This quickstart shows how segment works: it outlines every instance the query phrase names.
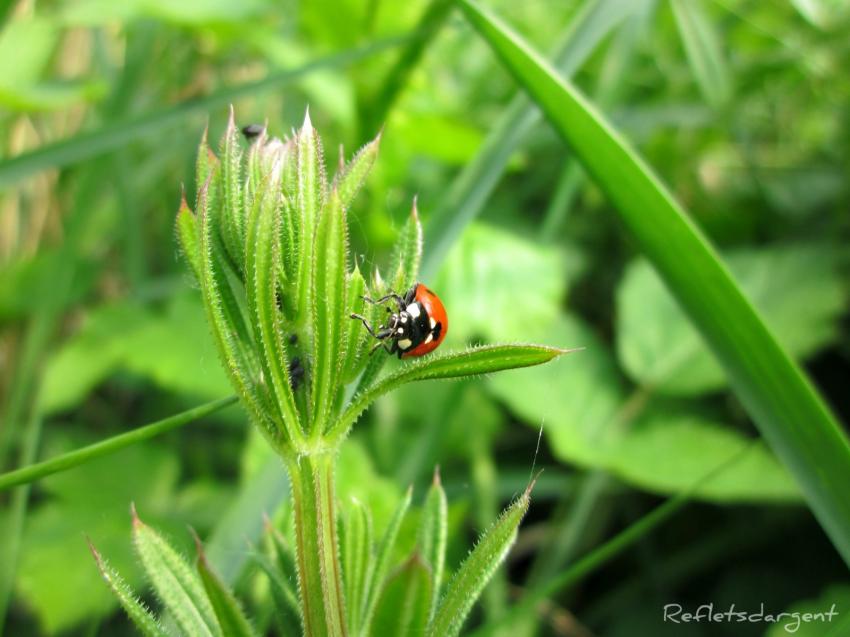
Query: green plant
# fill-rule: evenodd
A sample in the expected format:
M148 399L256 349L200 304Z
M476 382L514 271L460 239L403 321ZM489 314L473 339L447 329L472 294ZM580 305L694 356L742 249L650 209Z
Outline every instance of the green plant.
M463 377L540 364L560 356L567 350L535 345L487 345L405 361L381 375L386 356L369 356L372 344L359 322L348 319L355 312L379 321L382 308L364 303L363 295L382 296L390 290L405 289L415 281L421 257L422 233L415 204L394 249L388 283L376 272L368 284L349 258L346 213L377 156L379 139L367 144L328 182L320 139L307 116L301 129L290 139L279 140L262 133L245 150L232 113L217 158L203 137L197 158L197 217L183 199L177 218L178 237L186 258L199 283L207 317L227 373L251 419L285 464L291 483L294 551L290 550L283 535L272 530L276 566L267 564L283 623L299 617L305 635L457 634L477 597L508 552L529 502L531 483L482 538L444 589L447 502L436 477L424 505L416 549L397 569L392 568L397 533L413 496L409 491L379 543L373 547L368 510L356 507L346 517L344 549L340 557L334 465L338 450L360 414L377 398L411 381ZM200 550L196 573L160 535L134 517L134 544L154 588L181 629L188 634L253 634L234 597L211 571ZM105 577L133 621L145 634L159 634L160 625L95 553ZM290 573L298 581L298 605L289 582Z

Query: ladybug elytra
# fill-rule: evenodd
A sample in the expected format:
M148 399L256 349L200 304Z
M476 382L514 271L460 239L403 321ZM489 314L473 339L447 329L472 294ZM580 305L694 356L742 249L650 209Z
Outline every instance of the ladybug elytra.
M372 304L381 304L391 300L397 305L397 311L393 311L390 307L386 308L390 315L388 321L375 330L364 317L358 314L351 314L350 317L361 321L372 336L379 340L372 352L382 347L390 354L397 354L399 358L417 357L427 354L438 347L447 333L448 325L446 310L438 297L422 283L416 283L402 296L393 291L376 301L364 296L364 300Z

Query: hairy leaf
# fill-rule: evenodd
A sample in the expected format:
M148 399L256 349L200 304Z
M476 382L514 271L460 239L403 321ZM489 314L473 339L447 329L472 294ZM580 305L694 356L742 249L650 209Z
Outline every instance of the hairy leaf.
M209 564L199 540L196 535L197 559L197 568L202 584L211 604L223 635L227 637L253 637L257 634L245 615L243 610L236 598Z
M191 568L184 558L156 531L142 522L133 509L133 538L134 546L147 575L159 597L172 614L182 630L191 635L215 637L222 635L215 613L199 577Z
M483 534L478 543L453 577L441 601L427 633L429 637L454 637L458 634L472 607L495 572L504 560L516 539L519 525L529 506L532 483L520 497L504 511L497 522Z
M331 431L331 438L338 438L345 435L350 427L364 410L377 398L408 382L433 379L447 379L486 374L499 371L542 364L571 351L557 348L538 345L485 345L471 348L465 351L434 355L404 364L401 368L383 378L364 391L356 394Z
M168 633L164 629L158 620L146 606L139 600L126 582L102 557L90 542L89 547L96 562L98 569L122 607L138 630L146 637L167 637Z
M338 192L342 207L347 210L364 183L377 157L380 143L381 135L379 134L374 140L364 145L352 159L341 170L334 178L333 188Z
M322 432L331 420L336 397L335 393L345 356L343 334L349 320L346 311L346 291L347 233L345 212L337 192L333 191L317 222L314 251L312 304L313 334L312 414L311 431Z

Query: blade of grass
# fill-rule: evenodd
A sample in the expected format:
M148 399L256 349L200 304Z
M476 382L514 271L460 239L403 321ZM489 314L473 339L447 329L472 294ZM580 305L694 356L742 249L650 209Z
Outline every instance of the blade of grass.
M740 290L710 243L644 161L580 93L504 24L470 0L460 0L464 14L520 83L528 91L615 206L621 218L724 367L734 389L768 443L797 480L813 512L846 562L850 565L850 500L846 496L846 486L850 478L850 445L830 411L806 376L778 343Z
M425 232L425 244L429 247L420 272L424 281L431 279L451 246L464 227L480 213L504 172L510 158L528 137L529 133L542 117L539 108L520 93L511 101L482 144L478 154L454 179L440 205L430 216ZM568 26L555 50L554 64L567 78L576 72L618 24L645 3L631 0L589 0L582 7Z
M23 467L0 475L0 491L19 485L33 482L49 475L66 470L108 454L182 426L220 410L236 402L236 396L231 396L226 398L212 401L126 433L117 435L101 441L61 455L45 461Z
M700 89L708 101L715 107L720 107L730 99L732 84L729 71L721 50L720 39L699 0L672 0L672 7L678 29L690 64Z
M204 97L185 101L164 109L129 119L112 123L93 131L81 133L68 139L43 146L37 149L0 162L0 187L12 184L28 176L46 169L61 167L85 160L118 148L130 142L175 126L191 115L207 112L222 107L243 96L261 93L281 88L315 71L347 65L396 47L408 41L411 36L406 35L377 41L371 44L324 57L297 68L275 73L261 80L246 83L220 90Z
M421 58L428 45L432 42L446 21L454 4L452 0L433 0L428 5L420 20L416 33L402 50L382 83L379 91L365 111L361 128L361 138L364 143L383 125L392 106L408 81L409 77Z

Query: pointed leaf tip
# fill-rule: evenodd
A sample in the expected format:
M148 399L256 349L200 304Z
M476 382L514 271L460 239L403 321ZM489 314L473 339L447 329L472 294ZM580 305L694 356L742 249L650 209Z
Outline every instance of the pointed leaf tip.
M134 528L140 526L145 526L138 515L136 507L135 502L130 502L130 511L132 523Z
M302 126L302 131L309 133L313 130L313 128L310 116L309 107L308 103L305 110L305 117Z
M440 467L437 463L434 470L432 482L432 485L436 487L442 486L441 481Z

